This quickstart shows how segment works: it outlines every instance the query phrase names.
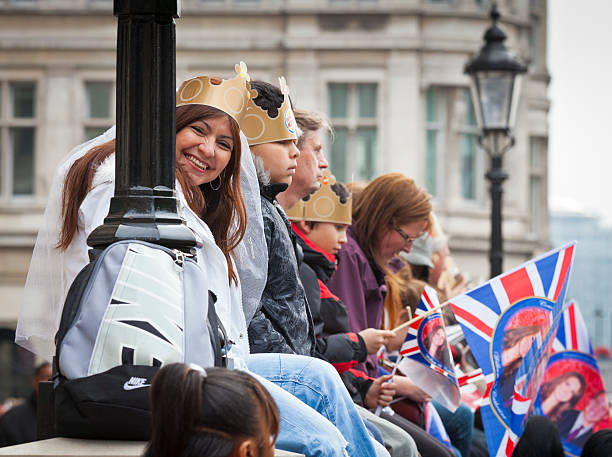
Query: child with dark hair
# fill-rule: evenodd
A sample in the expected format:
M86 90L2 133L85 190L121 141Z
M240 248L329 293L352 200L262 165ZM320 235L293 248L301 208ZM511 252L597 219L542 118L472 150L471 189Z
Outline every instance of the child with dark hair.
M257 96L251 99L241 129L247 137L259 178L264 229L268 251L267 280L260 303L249 325L249 340L252 353L292 353L312 356L314 348L314 332L304 289L299 277L297 254L288 219L284 211L276 199L277 194L286 190L296 171L297 164L296 160L300 153L296 145L297 137L297 128L284 79L281 78L281 89L263 81L252 81L251 88L257 90Z
M266 389L252 376L242 371L211 368L205 370L198 366L179 363L165 365L154 378L151 390L152 418L152 435L145 452L145 457L245 457L249 456L270 457L274 455L274 444L279 432L279 414L276 404Z
M350 332L349 318L345 304L327 289L327 282L336 269L335 255L346 241L346 232L351 220L351 210L350 191L341 183L336 181L329 171L324 171L322 187L313 194L302 199L287 213L292 221L292 227L303 253L303 262L300 266L300 275L306 290L315 328L317 355L335 365L343 377L356 402L373 409L380 404L385 407L389 403L381 399L389 396L389 401L394 393L391 385L388 394L380 396L382 385L370 390L373 379L359 375L351 374L350 369L359 363L364 362L368 354L376 353L389 337L393 337L393 332L369 328L357 333ZM324 209L322 215L321 210L324 205L329 205L329 209ZM372 395L375 390L380 395Z

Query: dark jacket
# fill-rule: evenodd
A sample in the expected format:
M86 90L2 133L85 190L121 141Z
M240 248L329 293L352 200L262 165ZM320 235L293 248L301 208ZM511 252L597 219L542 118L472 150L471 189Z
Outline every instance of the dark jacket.
M292 353L311 356L314 352L314 330L303 287L299 277L295 241L286 215L276 200L276 195L287 188L287 184L273 184L260 187L262 211L265 235L268 249L268 266L267 281L261 298L260 307L256 312L248 328L251 353Z
M306 292L314 324L316 340L316 356L333 364L339 373L351 396L356 403L363 404L364 398L373 380L360 371L351 369L361 362L365 362L367 351L364 340L356 333L350 332L349 320L346 307L338 297L331 293L326 284L335 270L335 256L326 253L304 235L297 226L291 224L303 254L303 261L300 265L300 276Z
M338 269L332 276L328 284L331 291L339 297L346 306L349 314L350 327L353 332L358 332L368 328L382 328L382 322L386 287L384 274L377 266L370 262L356 240L357 229L354 224L347 230L347 241L338 254ZM378 377L378 366L376 354L368 355L365 364L359 364L357 368L374 377Z
M10 446L30 442L35 441L37 432L36 399L33 393L28 399L21 404L12 408L3 415L0 419L0 447Z

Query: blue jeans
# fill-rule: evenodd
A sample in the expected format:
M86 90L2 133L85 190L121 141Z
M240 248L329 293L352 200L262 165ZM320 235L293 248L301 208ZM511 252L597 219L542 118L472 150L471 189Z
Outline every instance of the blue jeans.
M377 442L371 438L336 370L328 363L318 359L290 354L251 354L245 359L249 372L265 379L258 378L270 393L276 402L280 413L280 433L276 444L279 449L300 453L310 456L347 456L354 457L389 456L388 452Z
M474 416L469 407L462 402L458 409L453 413L435 401L431 401L436 409L444 425L453 446L460 452L462 457L469 457L474 425Z

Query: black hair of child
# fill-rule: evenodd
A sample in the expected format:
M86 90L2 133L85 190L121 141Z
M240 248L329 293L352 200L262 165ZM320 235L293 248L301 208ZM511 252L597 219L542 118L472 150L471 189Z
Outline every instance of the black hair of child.
M250 82L251 89L255 89L258 94L253 100L255 104L267 112L268 116L275 119L278 115L278 111L284 100L284 96L280 89L276 86L267 82L259 80L255 80Z
M276 440L279 428L279 418L277 406L271 396L255 378L245 372L220 368L206 368L206 376L200 371L182 363L175 363L164 366L154 378L151 389L152 428L151 439L147 446L144 457L229 457L241 442L249 438L254 438L260 451L271 445L271 439Z

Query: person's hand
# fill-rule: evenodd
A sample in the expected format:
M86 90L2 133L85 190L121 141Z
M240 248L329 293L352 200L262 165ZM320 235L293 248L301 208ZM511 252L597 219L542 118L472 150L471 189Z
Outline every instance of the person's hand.
M406 336L409 330L408 326L400 329L393 333L393 337L389 338L385 344L387 351L392 352L400 349L403 343L405 342Z
M399 376L395 375L394 378L394 383L396 386L396 391L398 395L406 396L412 400L416 402L427 402L431 400L431 396L422 390L415 384L411 380L404 376Z
M384 375L374 380L365 396L364 402L366 407L370 409L373 409L379 406L385 407L389 405L396 392L396 387L393 382L390 382L392 375Z
M406 338L406 336L409 330L408 326L394 332L393 337L389 338L385 344L387 351L392 352L400 349ZM411 318L411 314L408 309L404 308L399 312L396 324L393 325L398 326L406 322Z
M385 345L388 339L393 337L396 335L394 333L388 330L380 330L369 328L361 331L359 334L363 339L366 345L367 353L370 354L374 354L384 345Z

